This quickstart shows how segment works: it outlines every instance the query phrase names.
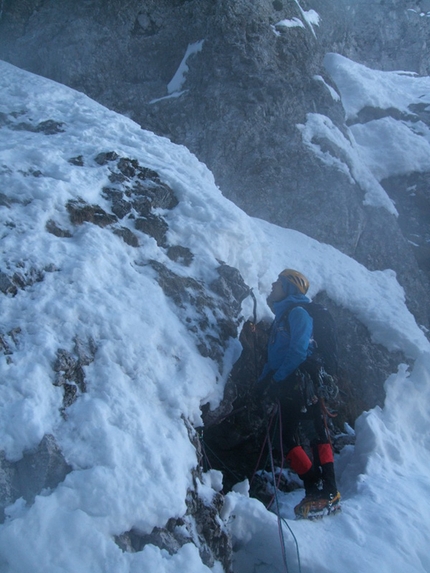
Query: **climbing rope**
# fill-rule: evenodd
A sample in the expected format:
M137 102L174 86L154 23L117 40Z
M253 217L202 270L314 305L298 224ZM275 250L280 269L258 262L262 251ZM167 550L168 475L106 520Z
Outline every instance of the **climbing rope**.
M257 300L252 288L250 290L250 294L253 300L253 321L251 325L251 330L253 334L254 341L253 342L254 365L255 375L255 380L254 385L258 378L258 366L257 343Z
M267 443L274 488L274 494L267 507L268 510L275 501L278 524L278 530L280 539L282 558L286 573L289 573L284 534L282 523L288 528L293 538L295 543L298 566L299 573L301 573L301 566L300 553L297 538L286 520L281 517L278 493L280 482L282 475L283 465L280 470L278 479L276 475L273 456L273 443L275 435L276 427L278 427L281 447L281 458L283 463L284 457L282 447L282 419L279 402L276 409L273 412L267 426L265 438L259 456L254 472L250 481L251 485L258 470ZM273 439L270 435L273 423L276 417L277 423L273 431Z
M280 509L278 496L277 491L275 470L273 457L272 446L270 441L269 430L268 428L266 438L268 443L270 459L272 473L274 486L275 490L275 495L276 509L278 520L278 530L280 537L282 558L285 567L286 573L289 571L286 552L285 541L283 531L282 523L280 515Z
M260 465L261 460L267 443L270 436L270 430L273 422L277 413L277 409L274 409L268 423L265 437L260 453L254 470L250 481L251 486L253 482L256 474ZM266 463L264 467L268 464ZM269 443L270 445L270 440Z
M206 451L209 451L212 456L224 467L226 471L232 475L239 483L243 478L237 474L226 465L223 461L207 444L201 436L200 442L201 440L201 445L204 456L209 467L211 469L211 465Z
M275 490L274 499L275 497L276 510L278 521L278 528L281 546L281 551L286 573L289 571L288 566L285 543L284 533L282 524L285 524L292 536L295 543L298 566L299 573L301 573L301 564L299 547L296 536L288 523L280 514L280 510L278 494L278 489L280 477L279 478L278 483L276 483L276 478L273 455L271 443L269 439L269 453L274 486ZM278 412L279 426L281 449L281 456L283 461L284 457L282 447L282 419L280 407L278 401ZM282 467L281 469L280 476L282 475Z

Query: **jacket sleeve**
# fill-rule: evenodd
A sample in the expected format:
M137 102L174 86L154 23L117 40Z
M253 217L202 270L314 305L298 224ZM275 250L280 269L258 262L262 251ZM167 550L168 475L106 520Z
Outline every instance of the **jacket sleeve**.
M278 382L282 381L294 372L307 357L313 328L313 320L303 307L295 307L290 313L288 317L290 333L290 341L281 365L273 376L273 379Z

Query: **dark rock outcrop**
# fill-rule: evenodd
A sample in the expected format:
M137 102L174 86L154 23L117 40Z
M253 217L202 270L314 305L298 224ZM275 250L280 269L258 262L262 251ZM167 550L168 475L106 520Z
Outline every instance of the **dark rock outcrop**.
M202 356L209 357L217 362L222 372L223 366L223 356L231 338L236 338L240 322L241 303L248 294L249 290L238 270L222 263L216 270L219 276L211 284L207 285L192 278L180 276L157 261L150 261L151 265L157 274L157 280L164 293L173 301L182 320L189 330L195 336L198 350Z
M94 340L83 341L76 337L74 341L74 350L70 352L64 349L58 349L56 359L53 365L53 369L56 374L55 376L54 385L61 387L64 390L62 414L66 416L66 409L76 400L79 395L86 392L86 383L84 367L87 366L93 362L96 350L96 345Z
M0 452L0 522L4 521L5 515L4 511L6 507L22 497L28 505L32 504L36 496L46 489L53 489L64 480L67 475L73 470L67 463L52 435L45 435L35 450L30 452L25 452L23 456L19 461L13 462L7 460L3 452Z
M38 282L43 282L46 272L54 272L58 270L54 265L47 265L44 269L39 269L32 266L29 266L27 262L16 262L13 268L8 268L6 273L0 270L0 290L3 294L15 296L20 289L24 289Z

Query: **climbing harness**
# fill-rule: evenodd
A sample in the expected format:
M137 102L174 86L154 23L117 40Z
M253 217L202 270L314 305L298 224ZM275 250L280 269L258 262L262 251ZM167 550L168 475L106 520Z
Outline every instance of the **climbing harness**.
M328 400L334 401L337 397L339 393L339 388L337 385L335 377L327 373L323 366L320 366L318 370L317 380L318 380L317 388L316 392L319 397Z

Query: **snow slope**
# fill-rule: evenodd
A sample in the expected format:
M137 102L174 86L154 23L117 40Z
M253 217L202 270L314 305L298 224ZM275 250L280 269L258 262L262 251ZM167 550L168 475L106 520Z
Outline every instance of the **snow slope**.
M197 352L196 341L157 282L148 260L159 261L176 272L207 284L213 278L219 259L238 269L257 295L260 314L270 314L263 301L280 269L290 266L301 270L311 279L311 297L324 288L334 301L355 313L369 327L375 341L403 351L417 362L412 373L403 366L387 382L387 404L363 415L356 424L357 446L344 449L336 464L344 501L342 515L317 523L294 522L292 510L301 492L280 496L284 527L284 535L290 572L373 573L430 573L428 521L430 513L430 441L428 412L430 359L428 342L404 304L404 294L392 271L371 272L333 248L295 232L251 218L222 196L209 171L183 147L144 131L132 121L106 109L73 90L0 62L0 159L1 273L43 274L43 280L32 282L14 296L0 293L0 334L20 328L11 356L0 354L0 448L12 462L37 445L45 434L53 434L73 470L54 490L43 491L29 507L22 498L6 509L7 519L0 527L0 571L6 573L60 573L207 572L195 545L188 543L172 556L150 544L138 553L121 552L113 537L135 527L146 533L185 512L185 497L197 459L182 418L199 425L201 403L218 404L229 368L239 349L232 338L222 373L216 363ZM113 151L157 171L179 198L178 207L162 213L169 224L168 242L188 247L195 255L190 268L171 261L153 238L141 234L135 249L107 230L88 223L72 229L65 206L67 201L79 198L109 208L101 193L110 171L93 160L100 152ZM246 482L227 496L222 518L235 543L235 573L286 571L281 556L277 517L246 495ZM53 365L58 348L71 349L75 337L96 342L97 348L93 362L85 367L87 390L68 409L67 418L61 417L62 389L53 385ZM46 223L53 218L72 235L65 238L46 232ZM60 128L48 135L37 128L50 119ZM251 299L242 304L245 319L253 312ZM83 166L71 165L69 159L83 155ZM300 568L292 530L298 541ZM222 566L217 562L212 570L219 573Z

